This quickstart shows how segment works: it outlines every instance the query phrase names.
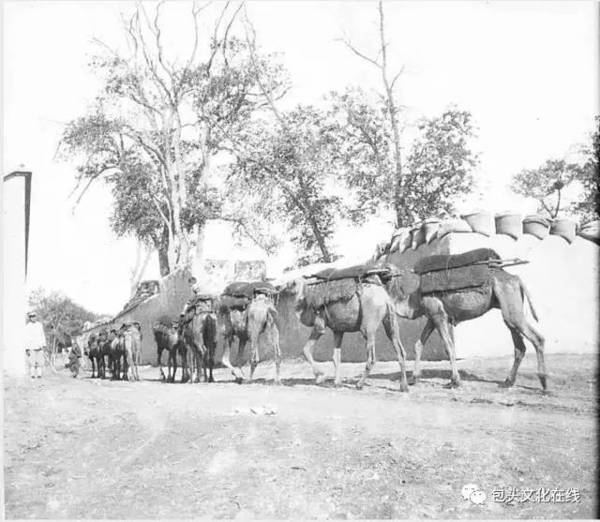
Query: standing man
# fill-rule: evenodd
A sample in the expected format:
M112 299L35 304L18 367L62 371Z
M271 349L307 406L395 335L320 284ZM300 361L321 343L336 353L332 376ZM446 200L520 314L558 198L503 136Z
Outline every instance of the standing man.
M35 311L30 311L27 316L28 320L25 327L25 346L29 364L31 378L41 378L42 374L42 368L44 364L44 357L43 350L46 344L46 340L42 324L37 321L37 315Z

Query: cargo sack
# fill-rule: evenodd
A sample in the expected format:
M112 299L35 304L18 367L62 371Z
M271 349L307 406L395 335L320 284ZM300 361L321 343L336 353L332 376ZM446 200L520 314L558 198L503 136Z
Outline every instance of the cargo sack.
M443 270L465 266L478 262L493 259L500 259L500 256L493 249L485 248L480 248L469 251L462 254L446 255L434 255L423 258L416 263L413 269L415 273L420 274L432 271Z
M470 288L482 287L491 284L491 278L492 270L487 264L474 265L429 272L421 275L420 285L420 289L423 294L438 292L462 290Z

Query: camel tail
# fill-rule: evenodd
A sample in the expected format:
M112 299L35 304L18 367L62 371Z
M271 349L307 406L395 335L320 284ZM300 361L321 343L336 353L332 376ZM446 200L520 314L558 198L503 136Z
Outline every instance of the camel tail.
M524 283L520 281L521 292L524 297L526 298L533 317L535 320L539 322L539 319L535 309L532 302L531 296L527 288Z

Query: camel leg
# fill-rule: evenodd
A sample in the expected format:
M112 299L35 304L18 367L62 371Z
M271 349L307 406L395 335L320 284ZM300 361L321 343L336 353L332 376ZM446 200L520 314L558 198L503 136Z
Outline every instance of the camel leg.
M231 349L231 345L233 341L233 336L227 336L224 340L224 348L222 358L222 364L230 370L233 375L237 378L236 370L232 364L230 358Z
M538 377L544 391L547 391L547 376L544 358L544 351L545 339L532 325L525 320L522 331L524 336L533 344L536 351L538 370Z
M214 367L214 354L215 350L214 345L213 347L209 349L208 357L209 371L209 381L207 382L214 383L213 371Z
M389 339L396 352L400 369L400 391L404 392L408 392L408 384L406 374L406 352L400 338L399 327L397 318L394 312L390 312L383 320L384 328Z
M513 280L505 282L501 282L497 281L494 287L494 291L500 307L504 321L511 330L511 332L516 331L521 343L523 343L521 336L522 334L533 344L536 351L538 366L538 375L544 392L547 388L547 377L544 359L544 347L545 341L543 336L529 323L525 317L523 303L523 297L521 291L521 285L518 281ZM518 364L515 356L515 363L517 369ZM523 344L523 354L526 351ZM516 370L513 379L513 383L516 376ZM516 339L513 334L513 341ZM515 343L515 350L518 348Z
M163 369L161 359L163 349L157 348L157 364L159 368L159 379L163 381L167 380L166 379Z
M194 348L192 344L188 344L186 352L188 372L189 378L188 382L193 385L196 368L195 367Z
M195 377L194 382L196 383L200 383L201 381L200 377L201 371L202 360L201 359L201 352L200 348L196 345L193 348L193 355L195 367Z
M173 347L170 353L172 361L173 372L171 382L175 382L177 369L177 347Z
M510 373L504 383L507 387L511 386L515 383L517 371L525 353L526 347L521 336L525 336L533 345L536 351L538 367L538 375L543 391L547 390L547 377L544 358L544 345L545 341L542 335L531 325L526 321L518 326L514 327L509 326L515 347L515 360Z
M134 355L133 353L134 360L134 364L135 380L139 381L140 380L138 367L141 361L141 353L136 349L134 349Z
M357 389L362 389L375 363L375 332L368 332L366 336L366 340L367 360L363 374L357 383L356 386Z
M422 353L423 348L431 334L435 328L435 326L432 320L428 318L420 337L415 344L415 357L413 374L411 380L411 384L416 384L421 377L421 371L420 364ZM454 341L453 337L451 341Z
M177 350L181 359L181 366L182 370L181 375L181 383L186 383L189 377L189 373L187 357L187 349L184 343L181 341L177 348Z
M513 340L515 356L513 365L511 370L508 376L504 382L504 386L508 387L513 386L515 382L518 369L526 351L526 347L523 340L521 333L517 329L509 327L511 335Z
M453 343L447 316L443 311L437 313L431 318L433 321L441 337L451 364L451 380L448 386L451 387L456 387L461 385L460 378L457 368L454 343Z
M236 373L233 374L236 375L236 382L241 383L243 382L244 376L243 370L243 366L245 362L245 349L248 339L244 337L245 338L238 338L238 351L236 361L237 364L236 369Z
M316 343L323 333L324 329L318 328L315 321L315 325L312 330L309 339L303 348L303 352L306 358L310 364L312 368L313 372L315 376L315 380L316 384L320 384L324 382L325 377L322 371L318 369L314 360L313 355L313 351Z
M340 386L342 382L340 373L341 369L341 347L344 333L339 331L334 331L334 350L333 354L334 372L334 386Z
M251 354L250 361L250 381L253 381L253 376L257 366L260 361L259 352L259 345L258 338L260 334L252 332L250 339Z
M281 365L282 355L279 342L279 332L277 326L273 324L271 331L273 342L276 373L274 384L278 385L282 384L280 376L280 369Z

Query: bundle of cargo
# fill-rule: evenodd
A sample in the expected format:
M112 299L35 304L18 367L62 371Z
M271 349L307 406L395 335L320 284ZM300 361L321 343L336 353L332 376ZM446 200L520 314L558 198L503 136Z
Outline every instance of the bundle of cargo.
M471 226L465 221L461 219L452 219L450 220L446 220L440 223L437 233L437 238L441 239L445 236L452 233L468 233L472 232Z
M262 294L272 296L277 293L277 289L270 283L266 281L256 281L254 282L234 282L229 284L223 291L219 300L219 307L222 309L237 309L242 310L246 308L256 294Z
M523 226L522 228L523 234L533 235L539 239L543 239L548 236L549 233L550 221L542 216L538 215L527 215L523 220Z
M490 212L478 212L460 216L464 221L468 223L472 231L489 237L495 233L495 227L494 218Z
M578 235L583 238L593 242L600 245L600 220L595 221L589 222L581 226L580 230L578 231Z
M496 234L502 234L507 235L516 240L522 235L522 222L520 214L503 213L495 215L495 222Z
M410 229L402 228L395 231L390 244L389 253L394 253L396 252L401 253L411 247L412 241Z
M573 242L576 236L577 227L576 223L572 220L567 218L562 218L560 219L555 219L552 223L550 229L550 235L557 235L561 237L566 240L569 244Z

